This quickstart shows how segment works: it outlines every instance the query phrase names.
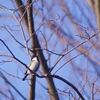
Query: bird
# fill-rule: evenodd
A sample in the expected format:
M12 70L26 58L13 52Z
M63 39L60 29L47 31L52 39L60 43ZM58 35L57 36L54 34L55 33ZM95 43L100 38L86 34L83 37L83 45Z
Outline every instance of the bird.
M37 72L37 70L39 69L40 63L38 58L38 56L34 55L31 57L31 63L29 64L29 66L28 66L30 68L30 70L29 69L26 70L25 75L22 80L24 81L28 75L33 74L31 71L33 71L33 72ZM32 70L30 71L30 70Z

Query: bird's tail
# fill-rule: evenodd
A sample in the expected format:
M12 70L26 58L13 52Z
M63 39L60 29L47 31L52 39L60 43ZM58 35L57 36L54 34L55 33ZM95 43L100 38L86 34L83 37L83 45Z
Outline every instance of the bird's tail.
M24 81L28 75L27 73L23 78L22 80Z

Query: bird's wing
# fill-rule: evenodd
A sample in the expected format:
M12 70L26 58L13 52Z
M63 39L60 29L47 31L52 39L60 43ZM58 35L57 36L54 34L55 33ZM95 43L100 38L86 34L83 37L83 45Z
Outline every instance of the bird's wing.
M33 71L35 72L39 69L39 65L40 65L38 61L36 65L36 66Z

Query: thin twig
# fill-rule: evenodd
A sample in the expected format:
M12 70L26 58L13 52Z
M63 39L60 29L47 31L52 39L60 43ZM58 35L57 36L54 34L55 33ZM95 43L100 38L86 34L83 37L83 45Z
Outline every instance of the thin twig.
M0 76L13 88L24 100L28 100L16 89L17 88L13 86L2 73L0 71Z
M87 39L86 39L82 42L80 43L76 46L70 50L65 53L64 55L59 58L53 66L49 71L47 74L48 76L51 72L59 62L63 57L77 48L88 41L93 37L99 33L100 31L95 33L94 34Z

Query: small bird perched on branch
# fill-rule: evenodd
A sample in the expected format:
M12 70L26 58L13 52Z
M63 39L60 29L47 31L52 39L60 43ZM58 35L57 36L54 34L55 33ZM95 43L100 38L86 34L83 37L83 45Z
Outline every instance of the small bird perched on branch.
M30 70L28 69L26 70L24 78L22 80L24 81L29 74L32 74L32 72L31 71L33 71L35 74L39 68L40 62L39 62L38 56L34 55L31 57L31 62L29 66ZM32 70L30 71L30 70Z

